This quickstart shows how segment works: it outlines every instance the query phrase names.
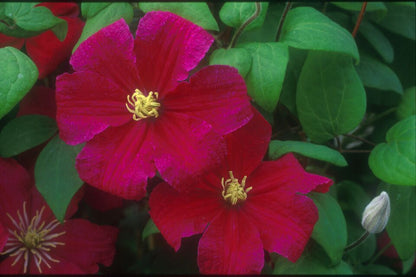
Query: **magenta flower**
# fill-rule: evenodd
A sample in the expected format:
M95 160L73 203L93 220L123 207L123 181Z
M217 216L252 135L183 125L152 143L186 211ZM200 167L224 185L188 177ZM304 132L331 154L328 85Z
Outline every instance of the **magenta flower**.
M117 228L110 226L100 226L83 219L69 219L77 210L77 205L80 197L77 193L69 206L63 225L58 221L36 188L33 184L33 177L29 176L28 172L13 159L0 159L0 274L22 274L26 273L35 274L43 273L48 274L65 274L90 274L95 273L99 270L98 263L107 266L111 266L115 253L115 244L118 232ZM3 235L5 229L8 235L5 243Z
M8 233L6 228L0 223L0 252L1 252L6 243L8 239Z
M245 126L226 136L228 154L225 162L220 169L212 171L204 176L202 180L193 186L192 191L179 192L164 183L157 186L150 195L149 205L151 217L169 244L177 251L181 244L181 238L203 233L198 245L198 264L201 274L237 274L260 273L264 263L264 249L270 252L276 252L294 262L300 257L318 218L317 209L312 200L304 195L311 191L326 192L332 183L330 179L305 172L293 155L288 154L275 161L261 162L269 143L271 132L270 125L256 112L252 120Z
M127 199L139 199L144 196L147 179L154 176L157 169L163 179L179 189L183 189L190 178L201 175L204 170L220 163L224 156L225 146L222 136L237 129L249 121L252 115L244 81L235 68L224 66L207 66L187 79L189 73L205 55L213 41L213 37L200 27L170 12L149 12L141 19L134 40L127 23L122 19L99 31L81 44L69 61L76 72L59 76L56 83L57 91L57 119L61 138L69 144L88 142L77 158L76 166L81 178L88 183L103 190Z

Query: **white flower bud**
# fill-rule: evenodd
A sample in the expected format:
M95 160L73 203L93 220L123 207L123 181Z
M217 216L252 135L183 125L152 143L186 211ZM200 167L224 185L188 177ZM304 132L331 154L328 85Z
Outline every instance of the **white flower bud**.
M389 197L387 193L383 191L380 195L374 198L366 207L363 213L362 220L361 224L364 229L370 233L379 233L383 231L387 224L389 219L390 213L390 201Z

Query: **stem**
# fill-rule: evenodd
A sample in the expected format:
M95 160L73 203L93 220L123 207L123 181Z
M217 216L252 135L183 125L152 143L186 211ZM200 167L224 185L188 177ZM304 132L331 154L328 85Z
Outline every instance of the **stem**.
M340 139L337 135L335 138L337 143L337 147L339 152L343 152L343 151Z
M367 3L365 0L362 5L362 7L359 15L357 19L356 24L353 31L352 30L352 35L355 39L355 37L358 31L359 27L364 15L367 4Z
M344 253L345 253L360 245L369 235L369 232L367 231L365 231L361 237L357 240L352 243L346 247L345 246Z
M368 265L374 263L379 257L381 255L392 245L392 241L391 241L386 245L374 256L372 258L367 264Z
M289 0L287 3L286 1L286 5L279 22L278 29L275 41L278 42L282 28L284 22L287 14L290 9L291 9L292 4Z
M253 15L244 22L235 33L228 47L228 49L234 47L238 37L240 36L242 32L246 27L249 24L253 21L260 15L261 9L261 5L259 2L255 2L256 8L256 10Z
M361 141L368 144L375 146L376 144L361 137L350 134L344 134L344 136L353 138Z
M389 115L391 113L396 111L397 109L397 107L393 107L379 114L370 120L364 123L359 129L360 129L369 125L383 117Z
M353 150L355 149L347 150L344 149L339 152L344 153L369 153L373 150Z

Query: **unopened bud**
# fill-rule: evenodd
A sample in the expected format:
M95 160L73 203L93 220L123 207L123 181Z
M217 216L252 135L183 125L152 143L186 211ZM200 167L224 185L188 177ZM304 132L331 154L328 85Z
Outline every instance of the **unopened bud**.
M390 201L389 197L387 193L383 191L380 195L374 198L366 207L363 213L362 219L361 223L364 229L370 233L379 233L383 231L387 224L389 219L390 213Z

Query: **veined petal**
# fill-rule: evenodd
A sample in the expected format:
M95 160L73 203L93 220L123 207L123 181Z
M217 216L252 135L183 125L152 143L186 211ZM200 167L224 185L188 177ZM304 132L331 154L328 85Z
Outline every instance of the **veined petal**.
M157 91L162 96L177 86L177 82L184 80L188 77L189 71L193 69L203 58L213 42L213 37L202 28L187 20L172 13L168 12L154 11L156 12L148 12L140 21L138 26L134 43L134 49L137 59L136 63L145 88L150 91Z
M285 257L294 262L300 257L309 239L315 224L318 219L318 211L312 200L305 196L301 195L297 195L292 192L283 190L278 193L266 193L259 195L251 195L244 204L245 212L253 224L258 227L264 247L268 252L275 252ZM256 189L253 183L253 193Z
M68 31L64 41L60 41L52 31L47 31L37 36L26 39L26 49L28 54L36 65L39 71L39 79L42 79L51 73L64 61L70 57L72 49L80 37L84 24L85 23L78 18L62 17L61 18L67 21L68 27Z
M132 119L131 114L126 107L126 93L116 86L110 81L93 72L76 72L72 74L64 74L57 77L56 86L57 118L61 138L66 142L72 145L87 141L110 126L119 126Z
M153 147L149 142L148 125L144 122L137 122L135 121L120 127L110 128L103 132L87 143L77 158L76 167L81 178L89 184L103 190L126 199L133 199L137 200L143 197L147 191L145 190L148 177L153 177L155 173L155 168L152 161L153 155Z
M225 156L225 144L223 138L218 134L212 130L212 126L200 119L187 116L182 114L170 112L165 112L162 117L154 122L152 143L154 143L155 151L155 165L163 179L179 190L186 190L202 176L206 172L218 165L222 162Z
M112 24L100 30L81 43L70 59L70 63L73 67L75 71L92 71L112 81L128 94L133 93L136 88L143 90L136 68L135 63L136 58L133 52L133 37L127 24L124 19L120 19ZM100 83L96 83L97 88L103 87Z
M191 77L189 82L182 83L173 91L167 95L165 101L166 109L198 117L211 124L216 131L223 135L227 134L239 128L248 122L252 116L252 109L247 92L244 80L233 67L221 65L215 65L203 68Z
M149 203L150 210L149 213L155 224L159 229L166 240L177 252L180 247L182 238L192 236L192 235L202 233L206 226L222 209L222 201L221 196L211 191L198 188L191 193L180 193L171 187L166 183L161 183L153 190L150 196Z
M198 266L202 274L250 274L259 273L263 267L264 263L264 253L262 243L257 229L253 222L250 222L244 214L236 210L225 210L215 218L210 224L200 240L198 250Z

